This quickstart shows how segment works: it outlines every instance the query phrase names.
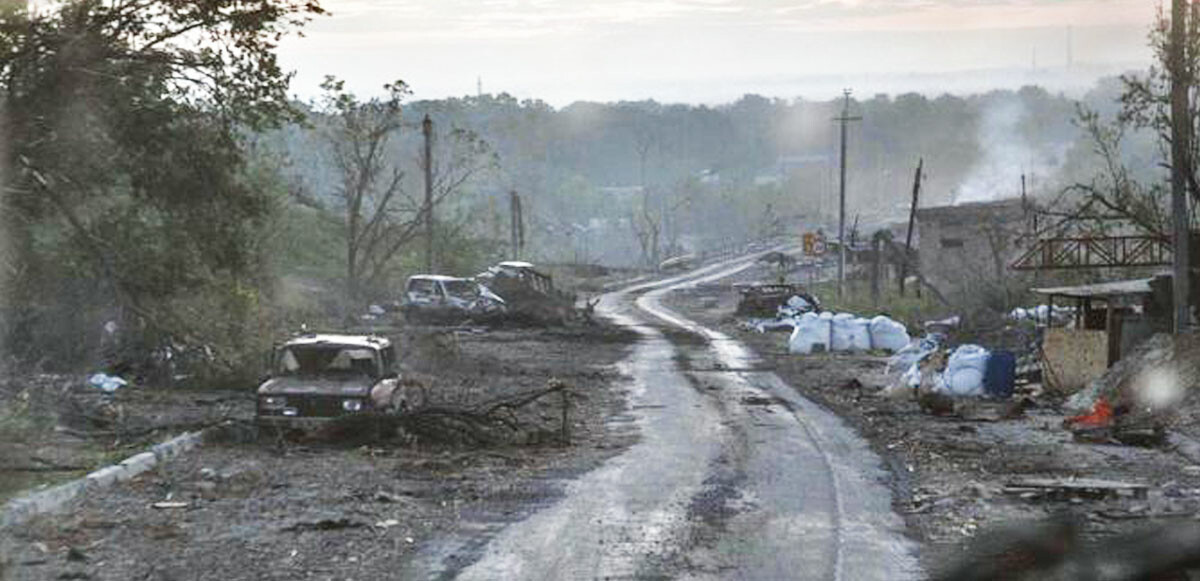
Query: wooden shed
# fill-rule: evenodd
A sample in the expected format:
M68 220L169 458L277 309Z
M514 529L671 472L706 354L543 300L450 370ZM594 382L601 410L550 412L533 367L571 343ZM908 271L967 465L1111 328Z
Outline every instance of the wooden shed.
M1139 342L1170 325L1155 301L1154 277L1074 286L1030 289L1035 293L1046 296L1050 313L1056 305L1074 306L1074 328L1060 328L1047 323L1043 346L1043 373L1049 388L1062 392L1074 392L1101 375Z

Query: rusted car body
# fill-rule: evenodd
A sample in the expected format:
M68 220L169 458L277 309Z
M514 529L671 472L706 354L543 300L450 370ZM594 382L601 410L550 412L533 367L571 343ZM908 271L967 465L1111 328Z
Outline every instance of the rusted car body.
M401 303L400 310L406 320L417 322L455 322L466 319L476 319L502 315L507 307L504 299L494 293L487 287L471 279L437 275L420 274L409 277Z
M574 316L574 297L555 288L552 277L540 271L531 263L518 261L504 261L474 277L503 297L506 303L510 319L524 319L541 324L560 323Z
M735 284L734 288L739 292L740 297L735 314L740 316L772 317L777 314L779 307L785 304L794 296L800 297L815 307L819 307L817 300L805 291L803 285L786 283L759 283L745 283Z
M284 428L314 429L338 418L360 414L402 412L420 404L421 394L402 381L398 372L396 352L390 340L375 336L309 333L296 336L275 349L271 374L257 389L256 420L260 426Z

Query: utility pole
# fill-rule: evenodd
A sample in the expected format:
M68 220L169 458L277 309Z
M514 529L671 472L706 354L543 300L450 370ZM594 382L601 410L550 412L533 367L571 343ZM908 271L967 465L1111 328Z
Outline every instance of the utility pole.
M424 214L425 221L426 253L425 267L427 273L434 273L434 242L432 176L432 143L433 123L427 113L422 122L422 131L424 139L424 164L423 164L425 187Z
M1189 157L1191 137L1190 133L1189 100L1190 73L1186 60L1186 39L1188 2L1184 0L1172 0L1170 51L1171 87L1171 120L1172 128L1171 151L1173 251L1173 286L1174 326L1175 333L1181 333L1190 322L1189 293L1190 271L1189 266L1190 234L1187 198L1187 174L1192 166Z
M921 184L923 165L923 158L920 158L915 174L912 192L912 199L904 249L904 254L901 258L901 265L899 281L899 288L900 296L904 296L909 264L915 221L915 217L919 202L919 195Z
M842 115L834 120L840 122L841 135L840 150L839 216L839 228L838 232L839 250L838 273L838 297L840 298L844 295L846 251L845 236L846 188L847 129L850 121L860 121L862 117L849 115L851 89L845 89Z
M510 226L511 248L511 256L512 260L520 260L523 249L524 241L523 215L519 193L514 190L510 192Z

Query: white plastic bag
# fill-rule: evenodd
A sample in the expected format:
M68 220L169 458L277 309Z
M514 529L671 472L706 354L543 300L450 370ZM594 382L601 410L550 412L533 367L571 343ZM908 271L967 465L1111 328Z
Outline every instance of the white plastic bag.
M89 378L88 382L91 386L108 393L113 393L118 389L127 385L125 380L116 376L112 376L102 373L96 373Z

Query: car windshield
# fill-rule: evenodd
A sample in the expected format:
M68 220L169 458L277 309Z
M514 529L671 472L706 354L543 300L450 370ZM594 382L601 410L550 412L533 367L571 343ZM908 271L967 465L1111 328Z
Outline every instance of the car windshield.
M476 284L467 280L452 280L444 282L444 288L449 295L459 298L470 299L478 296L478 288Z
M408 291L411 294L419 296L431 296L437 294L437 286L434 281L426 279L414 279L409 282Z
M344 376L376 377L378 373L377 355L374 350L358 347L332 346L291 346L283 349L279 355L276 370L278 375L309 377Z

